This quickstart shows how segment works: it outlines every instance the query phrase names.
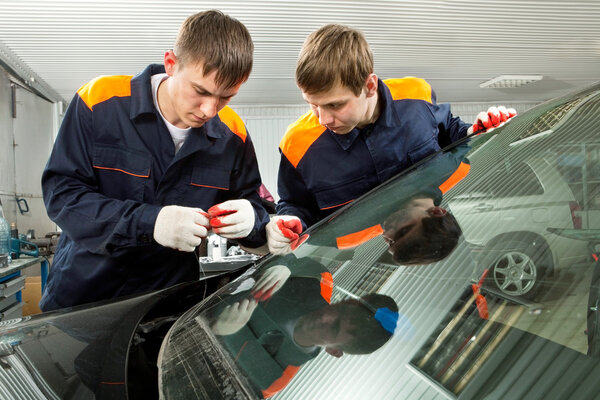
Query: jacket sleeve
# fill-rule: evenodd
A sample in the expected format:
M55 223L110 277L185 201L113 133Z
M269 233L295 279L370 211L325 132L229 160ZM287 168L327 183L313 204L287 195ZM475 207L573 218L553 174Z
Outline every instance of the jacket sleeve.
M438 141L441 148L443 148L466 136L468 128L472 125L464 122L458 117L452 116L449 103L437 104L434 102L432 105L432 111L436 120L439 130Z
M276 207L278 215L292 215L298 217L302 221L303 229L316 223L319 219L319 208L313 194L308 189L303 179L284 154L281 154L281 158L278 175L278 192L280 199Z
M261 179L254 147L249 134L242 147L241 153L237 158L231 181L232 198L239 199L247 199L252 204L255 214L255 224L253 230L246 238L237 240L241 245L253 248L259 247L266 243L266 234L265 229L266 225L269 221L269 216L267 211L263 205L258 192L261 185Z
M92 112L78 95L75 96L66 113L51 154L42 176L42 186L43 196L49 217L72 239L91 252L99 254L109 254L118 248L147 245L152 243L154 224L161 207L129 200L120 200L107 197L99 192L97 180L93 168L93 153L94 133Z

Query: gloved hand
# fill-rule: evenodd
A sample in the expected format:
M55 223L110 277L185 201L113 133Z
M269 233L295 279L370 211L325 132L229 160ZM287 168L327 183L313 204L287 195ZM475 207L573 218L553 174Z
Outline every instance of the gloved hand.
M472 134L474 133L479 134L485 132L489 132L496 128L501 126L511 118L517 115L517 111L512 108L507 109L503 106L499 106L497 107L491 107L485 112L481 112L477 115L475 123L468 129L467 133Z
M167 247L182 251L191 252L201 243L201 238L207 237L207 232L209 228L209 221L206 214L202 209L178 206L165 206L160 211L156 219L153 234L154 239L160 244Z
M226 307L217 318L212 325L212 330L215 335L229 335L237 332L248 322L252 315L252 314L258 303L255 299L245 299L240 302L235 303Z
M209 208L208 213L210 217L210 224L215 233L225 238L232 239L244 238L250 234L255 224L255 214L254 209L249 201L244 199L231 200L221 203Z
M267 300L283 286L291 273L289 268L283 265L275 265L266 270L254 285L251 290L251 294L256 301L263 301Z
M302 231L302 224L299 218L292 216L274 216L266 226L267 242L269 250L272 254L282 255L289 254L297 245L299 239L299 235Z

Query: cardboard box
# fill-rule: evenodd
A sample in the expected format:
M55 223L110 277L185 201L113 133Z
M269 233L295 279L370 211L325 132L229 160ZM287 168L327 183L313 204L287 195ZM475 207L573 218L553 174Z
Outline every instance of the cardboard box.
M25 287L22 291L23 312L23 316L32 315L42 313L38 305L41 298L41 276L27 276L25 282Z

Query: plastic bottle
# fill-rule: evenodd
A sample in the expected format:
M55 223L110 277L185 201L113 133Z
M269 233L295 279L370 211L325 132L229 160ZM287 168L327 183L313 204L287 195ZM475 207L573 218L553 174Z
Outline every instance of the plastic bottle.
M7 220L0 216L0 254L9 254L10 252L9 242L10 238L10 226Z

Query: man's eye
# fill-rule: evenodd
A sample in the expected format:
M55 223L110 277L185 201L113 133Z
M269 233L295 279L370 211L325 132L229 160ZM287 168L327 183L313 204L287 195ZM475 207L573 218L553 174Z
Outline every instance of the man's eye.
M398 240L404 236L412 229L413 225L412 224L407 226L406 226L397 231L395 235L394 240Z

